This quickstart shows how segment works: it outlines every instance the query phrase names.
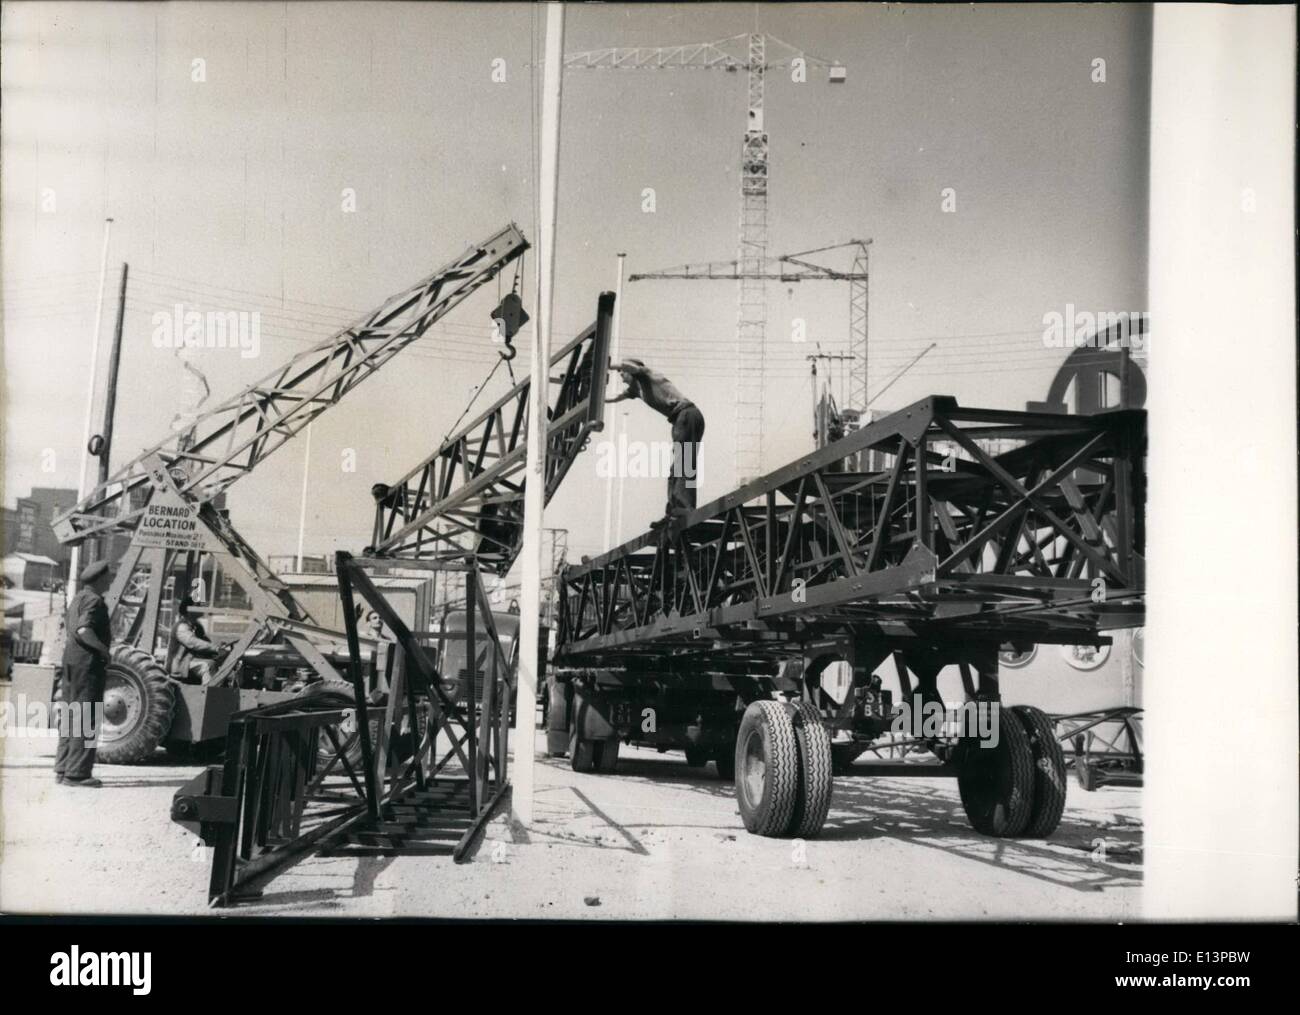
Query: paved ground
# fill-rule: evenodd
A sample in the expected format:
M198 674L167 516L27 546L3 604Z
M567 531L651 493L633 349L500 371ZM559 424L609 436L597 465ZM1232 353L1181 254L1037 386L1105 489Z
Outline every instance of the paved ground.
M563 758L539 761L534 825L514 831L504 814L489 826L472 862L457 867L448 856L317 857L305 860L270 884L263 897L240 911L269 915L755 919L1136 919L1141 911L1141 790L1108 787L1089 795L1072 785L1065 820L1048 841L995 841L971 833L950 779L837 779L831 816L822 836L806 843L757 838L744 833L729 784L685 765L679 755L624 748L625 757L616 776L577 775ZM171 794L199 769L166 759L138 767L99 766L106 788L93 792L57 787L50 770L53 742L11 738L0 741L0 909L9 912L101 912L175 914L206 913L207 860L190 835L167 818Z

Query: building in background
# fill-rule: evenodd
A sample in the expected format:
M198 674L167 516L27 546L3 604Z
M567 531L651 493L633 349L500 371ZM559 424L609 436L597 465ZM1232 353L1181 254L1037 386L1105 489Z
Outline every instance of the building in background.
M63 578L59 573L59 565L55 560L42 555L23 552L5 553L3 565L6 588L36 591L50 591L63 582Z
M33 487L29 496L17 498L15 509L5 509L4 551L6 556L21 554L47 558L54 563L57 581L66 581L71 553L71 549L59 543L50 525L57 514L70 508L77 502L76 489Z

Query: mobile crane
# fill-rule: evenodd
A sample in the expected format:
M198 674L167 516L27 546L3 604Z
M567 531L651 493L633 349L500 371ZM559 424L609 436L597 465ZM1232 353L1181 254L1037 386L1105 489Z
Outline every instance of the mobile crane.
M346 656L343 634L320 627L212 502L416 340L463 301L523 255L529 244L513 222L472 246L437 271L389 298L371 313L306 350L123 465L52 523L59 542L71 545L125 531L132 535L106 599L114 621L114 641L106 685L100 759L113 764L143 760L165 741L196 742L222 737L230 714L298 694L302 686L223 687L249 654L275 643L324 680L343 680L333 664ZM167 647L158 643L167 577L180 572L187 582L199 554L212 554L250 601L244 626L208 687L172 681L157 660ZM127 590L144 590L133 602Z

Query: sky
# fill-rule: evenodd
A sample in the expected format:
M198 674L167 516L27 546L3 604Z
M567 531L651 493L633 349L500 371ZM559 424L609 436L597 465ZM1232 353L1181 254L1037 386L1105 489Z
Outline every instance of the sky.
M174 308L259 313L261 342L255 359L232 349L202 350L193 360L218 402L513 220L536 242L535 159L544 11L526 4L17 3L3 6L0 129L4 362L4 503L36 486L77 485L105 218L113 218L101 339L110 340L122 263L130 264L113 466L158 441L198 396L194 373L153 341L154 314ZM759 30L847 68L845 84L769 74L765 110L770 142L770 254L871 238L869 373L873 393L932 342L937 345L872 407L893 409L935 392L969 405L1014 409L1042 397L1066 353L1043 344L1044 316L1055 311L1145 311L1150 12L1134 5L661 5L568 7L565 51L702 42ZM614 288L618 252L633 272L735 256L739 217L738 166L745 111L744 76L717 71L568 71L564 77L554 320L557 344L593 320L598 292ZM307 483L306 552L361 548L371 532L371 485L399 477L435 448L496 361L488 319L499 289L490 285L314 425ZM623 351L665 372L706 415L701 504L728 491L734 424L735 283L664 281L627 284L622 307ZM848 352L848 286L823 282L769 286L763 471L781 466L812 445L809 352ZM232 521L262 554L293 553L305 460L300 440L231 489ZM576 464L546 515L546 525L568 528L571 555L602 551L605 487L590 454ZM663 509L663 480L627 479L623 536L630 539ZM665 422L641 404L618 405L632 440L667 439ZM794 318L807 321L808 342L790 341ZM499 370L483 399L501 394L508 382ZM523 294L532 301L533 252L529 252Z

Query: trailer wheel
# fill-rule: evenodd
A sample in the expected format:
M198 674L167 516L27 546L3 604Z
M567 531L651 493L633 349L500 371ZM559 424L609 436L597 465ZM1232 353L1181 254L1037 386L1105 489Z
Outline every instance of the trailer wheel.
M749 832L764 836L784 835L791 825L799 788L799 748L791 713L784 704L770 700L760 700L751 703L743 715L737 740L734 763L736 794L743 822Z
M1028 735L1020 721L1013 717L1008 721L998 721L999 740L995 747L985 747L979 738L965 738L960 742L958 785L962 803L972 827L983 834L999 837L1014 837L1023 831L1029 820L1033 802L1034 778L1033 755ZM999 720L1003 710L999 707Z
M578 737L576 730L570 736L569 752L572 770L576 772L588 773L594 771L597 765L596 748L599 742Z
M560 684L552 677L548 677L546 717L544 723L547 733L547 752L550 757L564 757L567 752L567 746L570 738L568 709L569 705L566 689L569 685Z
M620 752L620 741L616 738L596 742L596 770L603 774L612 774L616 771Z
M1033 800L1030 817L1022 835L1031 838L1046 838L1057 828L1064 810L1066 799L1067 778L1064 752L1056 736L1051 719L1041 710L1031 706L1021 705L1011 708L1028 733L1035 768Z
M798 793L792 817L791 834L801 838L814 836L821 830L829 811L833 789L833 762L830 735L817 708L806 700L798 705L795 726L796 737L799 750Z
M112 645L106 676L98 761L109 764L133 764L146 760L155 752L170 728L175 704L175 687L162 668L149 653L129 645Z

